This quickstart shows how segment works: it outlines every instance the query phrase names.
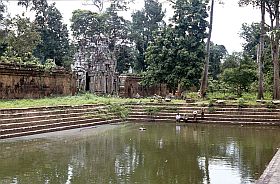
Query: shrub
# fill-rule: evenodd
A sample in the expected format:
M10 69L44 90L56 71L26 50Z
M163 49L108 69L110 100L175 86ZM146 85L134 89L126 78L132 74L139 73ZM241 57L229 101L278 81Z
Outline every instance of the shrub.
M245 106L245 100L243 98L239 98L238 101L238 107L242 108L243 107Z
M130 110L130 109L123 105L117 104L113 104L109 105L109 107L108 112L112 113L118 117L119 118L123 120L124 120L128 117Z
M209 107L208 108L208 112L211 113L215 112L216 111L215 107L211 106Z

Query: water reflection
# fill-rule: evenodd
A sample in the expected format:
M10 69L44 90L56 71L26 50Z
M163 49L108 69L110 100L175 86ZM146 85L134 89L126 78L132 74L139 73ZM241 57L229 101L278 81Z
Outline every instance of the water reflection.
M39 137L0 142L0 184L16 183L24 184L35 183L65 184L120 183L149 183L153 184L170 183L188 183L192 184L199 183L212 183L216 184L223 183L253 183L263 171L276 151L280 137L278 128L239 127L233 126L203 125L194 125L176 126L172 124L160 124L146 125L147 130L144 132L138 131L140 124L128 124L119 126L110 126L83 131L79 131L67 136Z

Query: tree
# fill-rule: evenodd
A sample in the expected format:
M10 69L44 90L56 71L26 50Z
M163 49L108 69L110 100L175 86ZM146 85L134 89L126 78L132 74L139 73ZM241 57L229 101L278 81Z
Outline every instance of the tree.
M271 51L273 66L273 99L280 99L280 86L279 81L280 83L279 66L279 43L280 37L279 32L280 24L279 19L280 21L279 4L279 0L240 0L239 3L241 5L246 5L251 4L254 6L261 6L262 22L264 22L265 14L264 8L268 13L270 18L270 33ZM259 88L261 89L261 85ZM261 94L258 95L261 96ZM264 57L259 57L262 58Z
M221 68L222 72L226 69L231 68L237 68L239 64L238 64L240 60L241 60L243 56L242 57L242 53L238 52L234 52L231 54L226 56Z
M203 72L201 80L200 92L200 96L203 97L205 97L207 88L208 78L209 63L210 57L210 45L212 30L213 20L214 2L216 1L212 0L211 1L210 19L210 21L208 35L206 46L206 52L205 63Z
M3 0L0 0L0 21L4 20L4 16L5 18L4 14L6 10L6 8L3 2Z
M0 56L2 56L6 50L7 46L6 39L8 31L7 28L7 19L6 21L4 13L6 12L6 8L3 2L3 0L0 0L0 28L1 26L0 31Z
M240 32L239 36L244 39L245 42L244 42L242 46L243 46L243 51L249 56L253 59L256 60L257 56L257 46L259 45L260 39L260 24L258 23L246 24L248 23L243 23L241 28L241 32Z
M36 28L36 24L32 22L27 18L20 17L18 14L17 16L9 21L9 32L6 39L9 47L8 52L7 54L10 56L14 56L23 58L32 56L32 51L33 51L37 45L41 42L41 38L39 33L37 32Z
M153 42L153 32L160 30L165 23L164 24L163 17L165 16L165 12L162 9L162 4L157 1L159 0L145 0L145 4L144 9L143 9L132 14L132 40L135 42L136 48L138 52L137 58L137 62L135 65L135 69L138 71L145 71L147 67L147 63L145 61L145 53L147 49L149 42Z
M117 10L114 4L111 4L104 13L95 13L90 11L84 10L77 10L73 12L71 29L72 29L76 41L80 43L80 48L85 47L83 48L87 50L84 52L92 52L100 47L102 41L102 47L108 47L110 53L113 54L112 57L116 58L118 71L122 72L127 69L127 66L129 66L131 61L128 60L133 58L133 53L127 53L129 52L133 52L129 39L129 22L122 17L118 15ZM100 50L103 54L108 55L109 53L104 53L106 50L100 48ZM127 61L129 63L123 63ZM124 61L121 60L124 59Z
M71 20L72 24L71 23L71 28L73 32L73 35L78 44L80 50L83 50L83 52L88 53L92 52L94 49L96 52L94 57L98 59L103 54L104 50L108 45L100 45L105 43L102 42L104 42L109 43L109 39L107 29L106 23L107 21L107 15L103 13L95 13L88 10L75 10L73 13Z
M42 39L41 43L37 45L36 49L34 51L34 56L38 57L43 64L48 58L54 60L57 65L62 66L69 66L69 60L71 57L69 38L67 27L67 25L62 23L62 16L58 9L56 8L54 3L49 6L46 0L19 0L19 4L23 6L30 7L30 10L34 10L36 12L35 19L38 28L37 30L40 34Z
M128 9L128 5L134 0L91 0L92 4L93 5L98 8L99 12L102 12L104 8L104 4L106 4L106 3L111 5L115 5L114 6L118 11L122 10L126 10Z
M115 4L111 4L109 8L105 11L106 18L106 22L105 23L106 29L104 33L109 39L109 49L114 52L116 47L122 45L127 45L130 43L129 38L129 30L130 22L126 20L121 16L118 15L118 8Z
M248 92L251 84L256 81L257 77L256 76L256 67L254 61L249 58L248 56L244 55L232 55L234 56L229 56L225 61L225 63L227 63L224 67L224 69L222 75L222 81L226 84L228 85L232 92L234 92L239 96L241 96L243 92L244 91Z
M265 3L263 0L261 3L261 22L260 39L258 53L257 61L259 64L259 68L258 66L259 72L259 78L258 93L257 98L259 99L263 99L264 97L264 77L263 73L264 59L264 53L265 35Z
M221 61L225 56L227 53L227 51L224 45L219 45L212 43L211 42L210 52L209 67L209 71L210 75L214 80L218 80L218 76L221 72L221 68L220 68L222 61Z
M37 15L36 20L36 22L39 26L38 31L41 33L42 41L36 48L34 52L34 55L39 58L43 62L44 62L48 59L53 59L57 65L62 66L64 66L66 61L65 60L67 56L69 56L70 45L69 43L68 32L66 24L62 24L62 16L58 9L55 6L55 4L51 4L53 5L48 6L43 16L39 15Z
M206 6L201 1L197 0L191 1L177 0L173 7L175 11L174 15L172 19L174 25L170 25L161 31L159 31L157 36L155 36L154 42L150 44L147 50L147 56L146 60L149 65L144 79L146 83L154 84L155 83L167 83L168 87L174 92L178 89L180 91L194 86L198 86L200 74L202 70L202 61L204 57L204 40L206 37L207 17Z
M266 36L266 32L269 28L264 24L264 19L265 13L262 13L262 19L261 24L259 23L253 23L250 25L246 24L242 24L242 27L240 35L245 41L243 45L244 53L251 57L253 59L258 63L258 74L259 78L258 93L257 98L259 99L263 99L264 95L264 74L265 70L264 66L267 61L267 60L271 60L270 53L271 52L270 41L268 37ZM270 57L269 58L265 58L265 54ZM266 66L267 70L271 67ZM262 8L262 11L264 11L264 8ZM271 63L270 61L269 64Z
M132 66L136 59L135 48L128 45L118 45L115 51L116 51L117 66L116 71L120 73L125 73L123 72L128 71L131 66Z
M154 85L160 83L166 83L170 90L172 90L174 94L178 86L179 81L178 74L174 72L177 62L173 60L176 59L176 55L175 51L178 49L175 49L176 44L175 39L174 29L171 25L161 30L155 38L153 43L151 43L147 50L146 55L146 60L149 65L146 72L144 73L144 77L143 81L144 85L149 86ZM185 69L178 66L177 66L177 69Z

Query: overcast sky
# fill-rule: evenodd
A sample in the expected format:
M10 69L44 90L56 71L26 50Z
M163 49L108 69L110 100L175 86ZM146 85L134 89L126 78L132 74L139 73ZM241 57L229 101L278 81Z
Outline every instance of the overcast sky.
M253 9L251 6L247 7L239 7L237 3L238 0L223 0L225 5L216 4L214 14L214 19L212 37L212 41L217 44L225 45L230 54L234 51L242 51L242 40L239 36L240 31L242 23L247 22L245 23L259 22L260 18L260 9ZM81 0L56 0L56 6L61 12L64 18L64 23L70 24L70 20L73 10L78 9L86 9L93 10L93 6L85 5L85 1ZM131 11L123 14L129 20L131 12L142 8L144 4L142 0L135 0L135 3L131 5ZM19 13L23 10L16 5L16 1L10 1L8 5L8 9L12 15ZM167 11L167 16L172 16L172 9L168 3L162 4ZM159 1L164 2L164 0ZM53 0L49 2L54 2Z

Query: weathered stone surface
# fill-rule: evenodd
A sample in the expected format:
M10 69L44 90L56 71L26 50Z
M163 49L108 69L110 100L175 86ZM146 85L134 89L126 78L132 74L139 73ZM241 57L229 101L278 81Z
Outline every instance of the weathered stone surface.
M75 61L72 67L73 71L75 71L77 75L77 81L78 89L82 91L89 91L93 93L100 94L118 94L119 81L118 74L116 71L116 66L117 62L113 52L109 49L108 40L105 38L97 38L91 38L95 40L94 42L93 40L81 41L79 43L79 48L75 56Z
M272 103L276 105L279 105L280 104L280 100L273 100Z
M216 103L219 104L225 104L225 100L217 100Z
M279 184L280 180L280 150L278 150L278 151L270 162L266 169L260 178L256 183L257 184Z
M76 93L76 80L72 74L73 73L67 72L64 70L57 70L47 71L31 66L23 66L11 64L5 64L1 63L0 66L0 99L11 99L34 98L39 98L47 96L58 95L71 95Z
M142 87L144 86L140 85L141 77L133 75L120 75L120 84L119 91L120 89L119 96L129 98L135 98L140 95L140 96L144 97L148 96L152 96L155 94L164 97L169 93L165 84L160 84L150 87Z

